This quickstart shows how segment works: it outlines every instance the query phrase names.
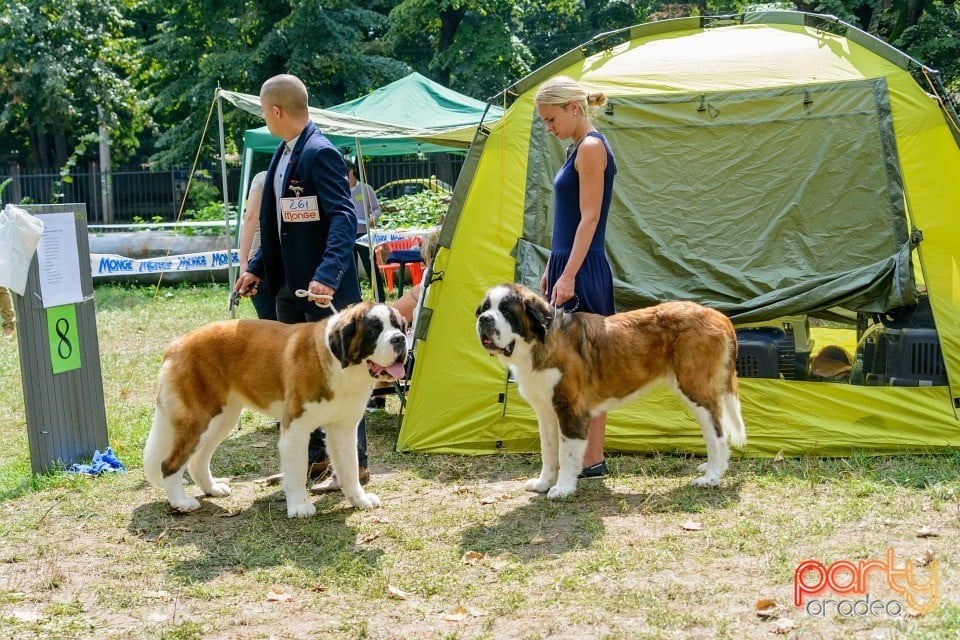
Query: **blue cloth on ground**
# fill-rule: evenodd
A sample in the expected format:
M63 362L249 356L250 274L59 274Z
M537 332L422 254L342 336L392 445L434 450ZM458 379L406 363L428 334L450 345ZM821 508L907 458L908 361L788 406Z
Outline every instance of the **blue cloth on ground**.
M125 472L125 467L121 461L116 457L111 447L108 446L102 454L98 449L94 452L91 464L73 464L67 471L71 473L77 473L91 475L99 475L106 472Z

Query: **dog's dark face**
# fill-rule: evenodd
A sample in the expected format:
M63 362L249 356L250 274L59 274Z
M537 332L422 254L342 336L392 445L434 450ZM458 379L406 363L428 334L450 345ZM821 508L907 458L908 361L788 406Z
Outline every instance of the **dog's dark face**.
M327 327L327 339L330 350L344 368L365 363L371 377L384 380L404 378L407 357L406 322L398 311L386 305L363 302L346 309L332 318Z
M521 285L510 283L496 286L488 290L483 301L477 310L477 331L481 344L493 355L501 355L507 358L512 357L519 341L528 345L542 344L545 340L550 316L550 308L547 302L528 288Z

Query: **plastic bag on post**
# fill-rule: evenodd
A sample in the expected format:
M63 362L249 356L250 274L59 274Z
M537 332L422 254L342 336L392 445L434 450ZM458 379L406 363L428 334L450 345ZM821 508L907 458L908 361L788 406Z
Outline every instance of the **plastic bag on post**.
M0 286L5 286L22 296L25 290L30 266L40 240L44 226L42 221L19 207L7 204L0 213Z

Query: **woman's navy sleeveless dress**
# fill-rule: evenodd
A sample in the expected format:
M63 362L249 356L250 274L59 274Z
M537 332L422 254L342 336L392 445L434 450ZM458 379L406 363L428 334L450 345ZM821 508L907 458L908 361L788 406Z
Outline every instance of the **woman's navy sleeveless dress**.
M606 148L607 162L603 177L604 187L599 220L588 252L582 265L575 278L575 296L564 304L565 311L584 311L605 315L615 314L612 270L604 249L605 230L611 200L613 181L616 170L614 159L608 143L603 135L597 132L585 134L600 139ZM562 274L571 252L577 227L581 218L579 204L580 198L579 175L574 165L579 147L578 143L554 179L554 221L547 279L549 297L556 282Z

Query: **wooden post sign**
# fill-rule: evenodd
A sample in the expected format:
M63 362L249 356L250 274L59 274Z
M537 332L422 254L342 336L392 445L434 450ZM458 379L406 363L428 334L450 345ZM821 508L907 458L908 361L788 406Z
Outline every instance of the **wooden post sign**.
M24 296L14 296L18 322L17 330L32 472L41 473L61 464L68 467L83 458L90 458L96 449L104 450L108 442L93 293L85 204L20 206L26 211L44 221L44 230L31 265Z

